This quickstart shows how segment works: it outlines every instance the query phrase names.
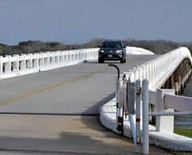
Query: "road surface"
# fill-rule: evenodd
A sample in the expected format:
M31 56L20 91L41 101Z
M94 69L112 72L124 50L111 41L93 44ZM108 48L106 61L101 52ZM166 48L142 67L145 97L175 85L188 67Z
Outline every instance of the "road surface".
M108 67L107 63L99 64L95 61L91 61L77 65L53 70L4 80L0 81L0 120L1 124L0 129L0 150L4 151L3 154L126 154L134 154L134 146L132 140L126 139L109 131L100 125L98 118L99 114L99 107L114 97L115 83L114 85L117 75L115 68ZM122 72L131 69L139 64L159 56L155 55L141 56L127 56L127 63L125 64L116 63L120 68ZM169 154L165 151L152 146L150 148L151 154Z

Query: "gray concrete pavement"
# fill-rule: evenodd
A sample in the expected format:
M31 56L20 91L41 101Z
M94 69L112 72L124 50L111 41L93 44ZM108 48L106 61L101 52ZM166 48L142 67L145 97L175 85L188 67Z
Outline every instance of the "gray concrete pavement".
M90 154L95 153L95 149L99 154L107 153L114 154L121 148L121 152L126 152L129 144L118 136L113 134L100 126L96 117L88 116L85 117L81 116L49 116L27 115L1 115L0 120L5 125L0 127L0 136L0 148L6 150L18 150L27 152L28 151L36 151L37 153L46 152L60 153L85 154ZM15 128L10 129L11 126Z
M48 153L53 154L72 154L76 155L97 154L134 154L134 145L132 139L127 139L111 132L100 125L97 117L93 116L56 116L34 115L5 115L1 114L0 117L1 126L0 127L0 150L12 151L13 152L18 151L15 153L25 153L44 154ZM159 154L168 154L167 152L162 150L155 147L150 147L150 152L155 155L157 151Z
M0 81L0 106L0 112L23 113L51 113L74 114L98 114L98 110L99 104L104 104L100 101L106 101L107 99L111 99L113 93L115 89L114 84L116 76L116 72L114 68L108 67L107 63L103 64L99 64L96 62L89 62L82 64L45 72L14 78L9 79ZM154 55L141 56L137 56L130 55L128 58L128 63L124 64L116 63L120 67L122 71L127 71L137 65L141 63L151 59L158 56Z
M134 146L132 141L119 136L103 128L98 121L99 107L113 97L114 89L114 81L116 77L116 70L107 66L107 64L99 64L96 62L87 62L87 63L49 71L0 81L0 123L1 121L0 130L0 154L55 154L134 154ZM128 56L128 63L125 64L115 63L120 67L122 71L127 71L140 63L158 56L151 56ZM167 152L151 146L151 154L168 154Z

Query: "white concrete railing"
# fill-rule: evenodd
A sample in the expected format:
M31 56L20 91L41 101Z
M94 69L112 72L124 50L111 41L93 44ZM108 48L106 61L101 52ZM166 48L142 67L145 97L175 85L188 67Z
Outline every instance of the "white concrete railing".
M91 49L85 49L71 50L52 52L45 52L33 54L27 54L8 56L4 57L0 56L0 79L8 78L23 75L37 72L42 71L53 69L70 65L76 64L83 61L98 58L98 48L93 48ZM127 47L126 50L127 50L127 54L135 54L138 50L142 51L143 54L153 54L152 52L138 48L132 47Z
M23 75L31 73L53 69L57 68L71 65L76 64L80 62L82 62L86 60L96 59L98 56L98 48L94 48L90 49L85 49L71 50L52 52L48 52L33 54L28 54L16 55L12 56L0 57L0 79L1 79Z
M136 146L136 150L139 150L137 145L141 138L140 125L140 117L142 121L142 130L143 152L144 154L148 154L149 150L149 134L152 138L150 143L169 149L179 150L183 150L192 151L191 142L192 141L187 138L174 134L174 115L183 114L192 114L192 98L183 97L174 95L175 91L172 89L160 89L161 87L168 79L185 59L188 59L192 65L191 55L188 49L184 47L178 49L174 50L155 59L145 63L131 70L125 74L130 81L134 83L135 90L134 90L132 95L128 98L128 102L129 102L125 108L129 115L129 119L130 123L131 131ZM123 93L118 95L117 102L119 106L117 108L116 115L124 118L124 114L121 112L123 108L120 98L124 99L122 103L127 103L125 95L126 85L119 85L117 90L124 89ZM156 132L149 132L148 127L149 129L148 120L149 116L156 116L156 128L150 126L151 129L156 130ZM138 79L141 81L149 81L149 89L145 90L143 84L142 92L140 86L138 89L136 82L139 82ZM148 113L148 108L145 103L153 104L154 110L156 111ZM175 141L182 141L183 145L179 147L176 145ZM186 80L191 75L191 69L190 72L185 75L184 79ZM142 106L142 116L140 115L141 109L140 111L141 99L143 103ZM133 112L136 106L136 116L131 114L132 110ZM186 112L174 112L174 110L184 111ZM146 98L144 98L144 94L148 94ZM134 105L135 101L137 103L135 107ZM121 122L117 122L118 124L122 124ZM127 81L122 80L123 83ZM130 91L128 88L128 95ZM142 99L140 98L142 93ZM171 145L173 141L174 145ZM135 121L133 124L133 119ZM157 137L163 137L161 138Z
M192 65L192 63L190 51L186 48L182 47L177 49L163 55L159 57L158 58L145 63L145 64L140 65L132 70L126 73L129 79L133 82L140 78L141 82L143 79L147 79L149 82L149 103L153 104L155 107L155 111L158 112L173 112L170 108L175 110L184 111L192 111L192 98L185 97L179 96L174 95L174 91L169 89L169 90L164 89L160 90L160 88L165 82L173 73L179 65L184 59L189 59ZM161 132L173 133L173 116L169 116L171 117L165 119L164 116L157 116L159 121L156 124L157 130ZM191 72L190 72L186 75L185 80L189 77Z
M126 54L129 55L154 55L154 53L148 50L141 48L137 47L127 46L126 49Z
M165 54L161 56L156 59L149 61L131 70L127 73L126 74L130 77L131 81L135 81L137 79L141 79L139 80L146 79L150 81L149 85L149 89L151 90L155 90L163 85L164 83L170 76L175 70L182 61L186 58L188 58L191 62L192 63L190 51L186 48L184 47L182 47Z

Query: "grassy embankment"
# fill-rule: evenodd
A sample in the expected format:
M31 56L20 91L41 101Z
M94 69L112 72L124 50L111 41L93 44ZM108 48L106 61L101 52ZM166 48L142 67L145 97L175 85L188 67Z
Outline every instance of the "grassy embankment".
M191 129L187 129L175 127L174 130L175 133L181 135L192 138L192 130Z

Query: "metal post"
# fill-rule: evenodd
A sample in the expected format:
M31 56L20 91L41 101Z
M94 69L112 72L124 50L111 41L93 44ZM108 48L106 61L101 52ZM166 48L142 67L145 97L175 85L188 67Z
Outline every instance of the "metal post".
M123 134L123 107L124 95L123 82L121 79L119 82L118 80L118 85L117 100L117 111L116 115L117 119L117 130Z
M117 76L116 89L116 95L115 93L116 97L116 108L117 106L116 112L117 126L117 130L121 132L122 136L123 134L123 126L124 118L123 120L124 114L124 110L121 106L120 104L123 104L123 101L119 101L121 100L121 96L118 94L122 94L121 89L123 89L119 87L121 87L120 75L120 71L119 67L113 64L112 64L107 65L115 68L116 68L117 72Z
M118 68L119 67L113 64L109 64L108 66L116 68L117 72L117 77L116 88L115 97L116 95L116 99L118 102L118 94L117 96L119 89L118 91L118 86L120 78L120 69ZM118 103L117 102L117 107L118 107Z
M118 66L113 64L109 64L108 66L115 67L117 69L118 79L117 79L119 82L120 74L120 70Z
M143 110L143 130L142 134L143 138L143 154L149 154L149 131L148 126L149 128L148 121L149 123L148 112L148 103L149 103L148 99L149 101L148 96L148 80L144 79L142 83L142 87L143 89L142 94Z
M116 112L116 116L118 116L120 112L119 111L118 109L119 105L118 103L119 99L118 92L119 94L119 81L116 81L116 89L115 93L116 103L117 108Z
M137 80L136 83L136 152L140 152L141 135L140 126L140 119L141 121L140 115L140 111L141 107L140 109L141 103L141 84L140 80Z
M118 86L120 78L120 69L118 68L119 67L113 64L108 64L108 66L116 68L117 72L117 79L116 86L116 90L115 94L117 103L117 109L119 107L118 104L118 90L119 92Z
M135 93L136 95L135 88L135 82L131 82L130 78L127 83L126 94L127 92L126 97L127 101L126 102L126 108L127 108L126 110L128 114L131 128L132 133L135 146L137 145L136 136L136 124L133 116L135 113Z

